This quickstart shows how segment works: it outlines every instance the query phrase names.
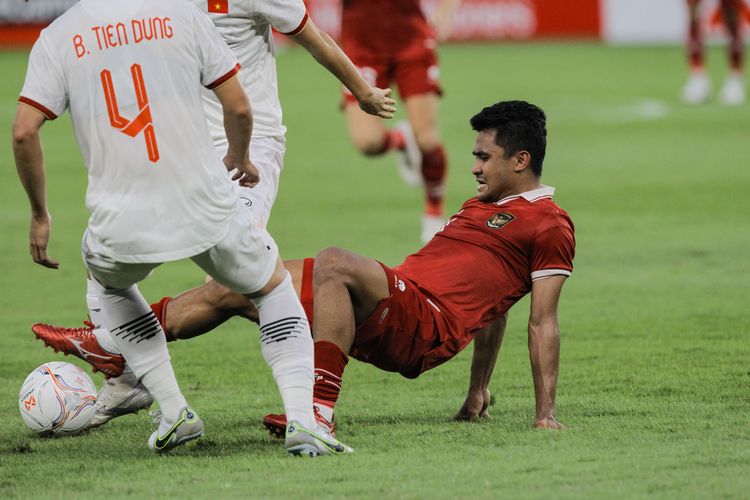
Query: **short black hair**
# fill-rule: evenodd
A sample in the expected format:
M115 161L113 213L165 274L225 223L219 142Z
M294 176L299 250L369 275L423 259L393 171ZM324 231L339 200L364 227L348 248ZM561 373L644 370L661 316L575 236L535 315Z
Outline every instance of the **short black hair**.
M502 101L487 107L471 118L470 123L473 129L478 132L496 130L496 144L505 150L506 157L511 156L522 150L528 151L531 156L530 168L535 175L541 176L543 163L546 151L546 116L543 110L536 106L525 101L514 100L516 101Z

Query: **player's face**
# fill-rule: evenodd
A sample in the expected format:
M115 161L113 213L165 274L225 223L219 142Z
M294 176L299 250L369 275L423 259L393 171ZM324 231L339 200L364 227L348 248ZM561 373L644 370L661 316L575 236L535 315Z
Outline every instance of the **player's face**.
M514 193L514 182L516 177L514 167L515 157L506 157L505 150L495 142L496 130L478 132L473 153L475 160L472 169L478 184L477 189L477 197L480 202L494 202Z

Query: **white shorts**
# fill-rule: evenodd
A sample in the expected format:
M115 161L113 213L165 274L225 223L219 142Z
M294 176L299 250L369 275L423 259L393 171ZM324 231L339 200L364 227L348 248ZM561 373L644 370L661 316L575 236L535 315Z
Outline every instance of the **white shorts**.
M279 187L280 175L284 165L285 145L285 140L283 136L278 137L252 137L250 145L250 159L259 171L260 181L254 188L240 187L240 197L246 205L250 207L258 221L266 228ZM222 158L226 155L228 144L214 146Z
M252 294L263 288L269 281L274 271L279 255L277 246L272 237L258 221L251 210L240 200L223 239L209 249L190 258L218 282L237 293ZM120 289L124 289L146 278L160 263L124 263L115 261L107 255L105 250L87 230L83 237L82 250L84 263L93 276L105 287Z

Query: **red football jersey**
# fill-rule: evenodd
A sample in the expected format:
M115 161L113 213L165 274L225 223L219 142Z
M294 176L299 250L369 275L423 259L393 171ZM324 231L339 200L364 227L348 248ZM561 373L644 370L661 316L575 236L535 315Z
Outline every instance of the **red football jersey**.
M342 11L342 44L347 51L365 52L372 58L388 58L398 54L398 58L406 59L413 55L420 55L427 49L434 50L435 44L433 33L422 12L419 0L343 0Z
M570 275L575 251L574 226L568 214L552 201L553 188L544 187L492 203L479 202L475 197L464 203L463 207L429 243L418 252L409 256L395 270L403 274L416 284L440 312L437 319L444 318L447 328L441 328L442 346L427 355L423 371L431 368L454 356L472 340L475 331L502 314L531 290L533 279L554 275Z

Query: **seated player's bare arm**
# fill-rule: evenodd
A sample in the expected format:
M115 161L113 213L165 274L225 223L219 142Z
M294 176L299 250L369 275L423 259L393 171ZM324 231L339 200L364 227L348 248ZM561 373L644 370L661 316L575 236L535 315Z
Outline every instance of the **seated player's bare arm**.
M498 354L504 337L507 320L507 312L477 332L473 342L474 347L468 393L465 401L455 417L456 420L473 420L479 418L489 418L488 409L491 403L491 395L489 389L489 384L497 359Z
M531 296L531 308L528 329L528 343L535 391L536 405L535 427L539 428L560 429L564 426L555 419L555 402L557 381L559 370L559 362L560 342L557 312L558 302L566 276L559 275L533 281Z

